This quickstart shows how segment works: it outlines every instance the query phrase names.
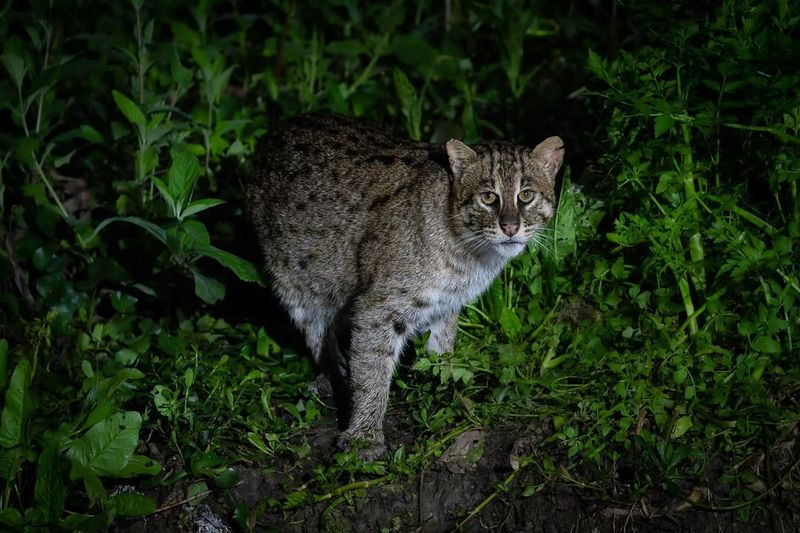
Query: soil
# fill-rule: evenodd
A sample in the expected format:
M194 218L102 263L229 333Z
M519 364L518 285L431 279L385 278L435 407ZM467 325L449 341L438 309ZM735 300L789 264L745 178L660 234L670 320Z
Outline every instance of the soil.
M115 523L115 531L152 533L162 531L222 532L241 530L232 517L237 505L255 519L254 530L269 532L414 531L423 532L466 531L560 532L731 532L800 531L800 518L795 501L790 512L788 502L777 502L772 513L753 513L745 523L735 511L716 512L700 509L668 494L648 493L631 504L613 502L572 486L544 484L542 489L529 496L524 495L525 489L542 483L530 467L523 467L515 475L512 462L536 449L543 430L507 426L486 430L475 430L457 439L431 468L415 479L391 483L387 481L368 488L351 491L342 496L288 510L277 510L266 502L284 501L287 494L307 481L314 465L328 461L336 432L335 422L329 421L318 425L308 437L312 452L299 463L237 466L240 482L230 490L216 490L200 503L175 505L143 519ZM402 425L402 417L389 417L386 427L387 443L409 444L412 438ZM158 496L162 508L181 498L183 487L164 488ZM510 476L514 477L503 492L496 488ZM483 456L469 453L482 444ZM370 482L379 476L364 476L360 481Z

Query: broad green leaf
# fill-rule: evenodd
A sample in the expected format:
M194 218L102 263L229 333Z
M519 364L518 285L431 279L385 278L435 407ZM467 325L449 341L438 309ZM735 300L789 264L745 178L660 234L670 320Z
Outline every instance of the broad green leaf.
M0 479L3 479L9 482L16 477L26 459L26 453L23 447L18 446L11 448L0 448Z
M678 438L684 435L693 425L691 418L688 416L683 416L678 419L675 423L672 430L671 437L674 438Z
M106 490L98 476L93 473L88 471L83 471L83 477L84 485L89 501L94 502L98 500L102 502L106 502L108 498Z
M139 476L142 475L155 475L161 472L161 466L159 462L149 457L141 455L134 455L125 467L119 471L117 477L122 477L122 478Z
M507 307L503 307L501 311L499 321L504 333L510 338L516 338L522 329L522 324L514 309Z
M228 268L232 271L243 281L254 282L263 285L259 271L256 266L252 263L235 255L210 245L206 246L198 246L195 251L201 255L213 259L222 265Z
M73 442L67 451L67 457L84 472L88 472L99 476L116 476L128 463L131 459L138 443L139 430L142 422L141 414L133 410L113 415L91 427L82 437Z
M668 114L663 114L658 116L655 120L654 130L654 134L655 138L658 138L666 132L669 132L672 127L674 120L672 116Z
M206 303L212 304L223 298L225 294L225 286L217 280L208 276L203 275L195 269L192 270L195 282L195 294Z
M221 488L231 488L236 485L239 481L240 477L237 471L233 468L229 467L222 471L214 480L217 486Z
M181 233L186 235L191 241L189 244L189 249L194 249L199 246L202 247L210 245L210 236L207 229L203 223L197 220L187 220L182 223L180 227Z
M130 493L121 493L114 496L110 499L109 503L115 510L117 515L129 517L140 517L147 516L154 513L157 508L157 504L154 498L142 494Z
M191 28L185 23L177 21L170 21L170 27L173 33L174 38L176 42L188 45L193 49L199 46L201 42L200 36Z
M210 79L206 79L207 87L206 95L209 102L218 102L224 89L228 84L231 75L235 67L231 67L215 75Z
M17 509L11 508L7 508L0 511L0 524L2 524L16 528L21 528L25 525L25 521L20 513Z
M428 75L434 63L440 55L439 51L433 47L424 39L415 35L407 34L409 35L401 35L393 39L391 46L391 52L397 56L400 60L414 68L418 72L424 76Z
M191 500L191 504L194 505L204 498L208 495L209 491L208 485L203 481L199 481L189 486L187 490L187 499Z
M205 210L225 203L224 200L208 198L209 199L203 199L192 202L181 212L181 219L194 215Z
M146 124L146 117L135 103L123 94L115 90L112 90L112 95L117 106L126 118L133 124L144 128Z
M78 129L79 135L83 138L91 142L98 143L102 143L104 139L101 133L91 126L86 124L83 124Z
M14 82L16 87L20 89L28 69L22 57L12 52L6 51L2 57L3 64Z
M81 425L81 430L87 429L107 418L117 411L117 407L113 402L107 401L102 401L93 409L82 426Z
M94 238L101 231L110 224L114 222L126 222L143 228L160 241L165 244L167 243L167 237L166 230L153 223L138 217L130 216L116 216L103 220L97 227L87 241L87 242Z
M750 344L753 350L764 353L780 353L781 349L780 343L773 338L765 336L759 336Z
M31 370L30 363L23 358L17 365L12 375L5 397L4 407L0 419L0 446L7 448L13 447L20 443L24 424L24 417L26 413L25 403L28 396L28 389L31 377Z
M136 380L144 378L144 373L137 369L133 368L123 368L115 373L114 375L101 381L98 390L99 400L110 400L118 389L128 380Z
M34 499L37 508L42 510L48 523L54 522L63 514L67 492L67 488L64 481L62 467L62 458L56 445L50 444L43 449L38 458L36 468L36 475L34 491Z
M169 170L167 183L170 196L174 199L177 204L182 205L190 194L199 174L200 167L196 156L185 150L172 150L172 163Z

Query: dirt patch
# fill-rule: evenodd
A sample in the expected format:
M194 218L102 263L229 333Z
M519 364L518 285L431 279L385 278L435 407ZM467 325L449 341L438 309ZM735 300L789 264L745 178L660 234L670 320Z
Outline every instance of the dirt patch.
M301 463L236 466L241 482L229 491L218 491L198 505L180 505L142 520L116 524L116 530L128 532L183 531L234 531L239 529L232 517L237 506L240 515L249 513L255 531L307 532L330 531L412 531L427 532L462 531L581 532L735 532L800 530L800 516L779 505L769 516L758 515L743 523L735 512L713 512L687 506L681 499L653 492L640 498L633 504L622 504L596 498L573 487L548 484L530 468L512 469L518 458L530 453L543 437L542 431L528 427L502 427L467 434L417 479L394 482L383 481L374 486L361 486L319 502L278 511L268 503L285 502L288 494L310 479L313 467L328 460L336 431L333 421L317 426L309 437L312 451ZM387 427L389 442L411 441L409 434L401 430L401 420L388 420ZM379 476L365 477L356 481L366 485Z

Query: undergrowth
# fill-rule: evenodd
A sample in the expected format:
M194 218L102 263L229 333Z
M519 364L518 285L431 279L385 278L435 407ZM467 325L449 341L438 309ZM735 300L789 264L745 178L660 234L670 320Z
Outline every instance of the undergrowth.
M280 320L263 310L255 242L246 241L239 186L258 138L282 118L314 109L362 116L408 137L435 142L503 138L531 144L553 133L565 138L568 152L556 219L537 244L510 265L487 293L462 313L456 353L435 356L417 346L417 358L398 375L390 412L406 420L413 444L397 445L386 460L367 465L344 453L315 465L305 483L286 482L286 496L249 507L233 502L230 515L244 530L255 527L263 515L321 502L344 503L385 481L407 481L429 466L461 432L511 423L544 430L538 450L513 462L514 471L536 470L541 483L520 488L525 498L552 484L570 484L593 498L633 501L656 489L700 507L737 510L743 521L791 504L777 495L796 493L800 319L800 198L800 77L796 69L800 12L794 3L727 0L718 7L663 6L653 1L624 2L608 12L593 5L514 1L368 4L273 1L260 13L232 3L76 3L52 1L9 4L0 13L3 76L0 80L0 241L0 392L4 397L0 422L0 524L7 528L104 530L121 517L146 516L167 508L152 496L152 489L186 484L186 502L194 503L237 485L240 465L273 465L310 460L309 430L332 419L333 410L307 387L314 377L313 365L275 330ZM132 477L138 490L122 489Z

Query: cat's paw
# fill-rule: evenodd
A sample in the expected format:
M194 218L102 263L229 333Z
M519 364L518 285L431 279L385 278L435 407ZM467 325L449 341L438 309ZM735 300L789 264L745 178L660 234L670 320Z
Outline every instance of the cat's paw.
M366 462L371 462L380 459L385 456L387 449L385 445L382 432L357 433L355 434L348 431L344 431L338 437L336 443L337 450L345 451L356 450L360 459Z

